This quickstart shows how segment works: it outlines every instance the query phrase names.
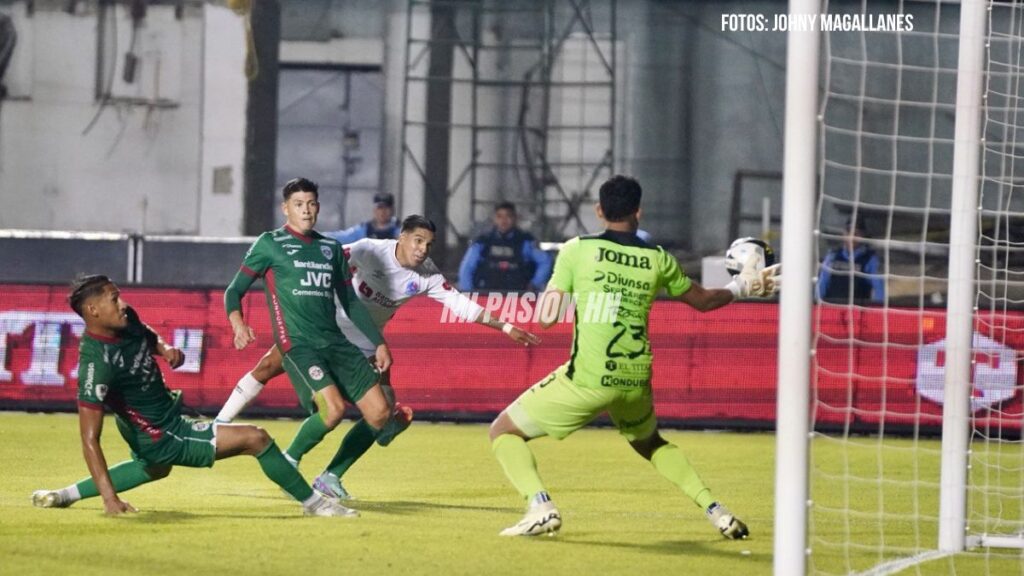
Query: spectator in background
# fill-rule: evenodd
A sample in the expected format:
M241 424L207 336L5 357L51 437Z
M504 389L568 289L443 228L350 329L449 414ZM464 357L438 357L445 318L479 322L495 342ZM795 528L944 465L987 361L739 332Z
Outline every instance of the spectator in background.
M819 300L840 303L861 302L884 303L886 287L881 271L880 259L872 247L857 240L869 237L863 220L850 218L846 224L843 244L829 251L822 261L817 284L817 295Z
M551 273L552 265L550 256L539 248L533 236L517 227L517 217L515 205L511 202L501 202L495 206L493 217L493 230L474 239L462 261L459 270L459 288L463 291L470 292L478 290L489 291L514 291L543 290Z
M373 199L374 207L372 219L340 231L324 233L324 235L334 239L343 244L348 244L364 238L381 239L397 239L400 232L401 226L394 214L394 197L391 193L381 192L374 195Z

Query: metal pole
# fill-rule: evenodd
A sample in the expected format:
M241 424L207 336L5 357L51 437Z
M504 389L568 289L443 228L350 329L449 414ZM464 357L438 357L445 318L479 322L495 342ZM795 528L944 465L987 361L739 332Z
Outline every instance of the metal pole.
M986 23L986 3L979 0L965 0L960 7L960 28L955 125L949 263L946 351L940 491L939 550L943 552L958 552L965 548L967 459L970 419L971 350L972 346L974 293L974 264L976 256L977 220L981 126L981 113Z
M813 209L815 202L818 83L820 33L816 31L791 31L788 36L783 189L783 236L782 253L785 257L780 308L775 509L774 574L779 575L802 575L806 570L808 479L810 361L813 266ZM790 0L789 14L818 14L820 4L813 0Z

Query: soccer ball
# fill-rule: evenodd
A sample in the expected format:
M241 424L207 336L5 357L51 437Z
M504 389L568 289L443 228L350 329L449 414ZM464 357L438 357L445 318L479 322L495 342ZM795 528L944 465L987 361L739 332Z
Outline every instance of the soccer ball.
M740 273L745 263L752 253L755 257L755 271L760 271L766 267L774 265L776 260L774 251L767 242L751 237L745 237L733 241L725 255L725 266L730 275L735 276Z

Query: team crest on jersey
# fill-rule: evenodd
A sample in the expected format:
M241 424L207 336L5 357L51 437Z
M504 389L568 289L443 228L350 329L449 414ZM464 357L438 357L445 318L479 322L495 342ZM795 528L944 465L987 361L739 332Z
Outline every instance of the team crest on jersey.
M313 380L318 381L324 378L324 371L318 366L311 366L308 370L309 375Z
M416 295L419 291L420 287L417 281L410 281L405 287L405 294L409 296Z
M333 251L331 247L325 245L321 245L320 248L322 253L325 258L329 260L333 258Z
M193 422L191 426L192 430L198 432L202 432L206 430L210 427L210 422Z

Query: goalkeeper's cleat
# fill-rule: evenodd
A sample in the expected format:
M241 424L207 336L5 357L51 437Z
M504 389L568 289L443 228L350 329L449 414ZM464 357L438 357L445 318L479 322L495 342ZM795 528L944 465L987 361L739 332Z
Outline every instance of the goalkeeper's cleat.
M313 502L303 507L304 515L309 516L334 517L348 517L350 518L359 517L359 512L355 510L342 505L336 501L326 497L320 496Z
M395 403L392 415L382 428L376 440L379 445L383 447L387 446L400 434L410 427L412 422L414 413L412 408L399 403Z
M318 493L327 498L338 500L355 500L355 497L350 494L343 486L339 477L332 473L325 471L315 479L312 487Z
M66 508L74 502L67 501L62 497L60 491L54 490L37 490L32 493L32 502L34 506L42 508Z
M726 508L717 502L713 502L708 508L706 512L708 519L723 536L728 539L746 539L749 535L748 527L742 521L737 518Z
M532 536L544 534L554 536L562 526L561 517L559 512L552 502L548 501L530 508L522 519L516 524L505 529L500 532L500 536Z

